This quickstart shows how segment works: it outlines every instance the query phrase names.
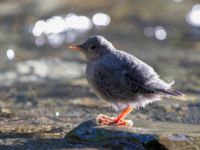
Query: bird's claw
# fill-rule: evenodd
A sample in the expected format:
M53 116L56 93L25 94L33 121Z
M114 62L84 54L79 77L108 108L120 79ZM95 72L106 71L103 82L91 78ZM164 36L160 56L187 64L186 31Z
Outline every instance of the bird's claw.
M108 125L123 126L129 127L133 126L133 122L130 120L122 120L116 121L116 118L107 116L102 114L100 114L96 119L98 124L104 125Z

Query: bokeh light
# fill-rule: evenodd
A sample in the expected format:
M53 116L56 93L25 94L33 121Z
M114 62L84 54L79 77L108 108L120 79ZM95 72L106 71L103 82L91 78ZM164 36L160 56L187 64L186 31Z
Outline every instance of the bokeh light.
M36 37L35 42L36 46L41 47L45 45L46 41L45 37L43 36L38 36L40 37Z
M90 30L92 27L92 23L90 19L88 17L84 16L78 16L74 14L68 14L65 18L65 30L69 30L71 29L78 30L84 32Z
M70 13L65 16L54 16L45 20L37 20L32 29L32 34L34 35L35 39L35 43L37 47L42 47L48 44L52 47L55 48L57 48L61 46L66 42L68 43L72 42L76 40L76 38L92 29L93 25L91 19L86 16L80 15L81 16L71 13Z
M165 40L167 37L167 33L164 27L160 26L157 26L155 29L155 35L156 39L161 40Z
M44 32L46 34L52 34L50 33L54 34L57 34L63 32L65 28L65 23L63 18L59 16L54 16L51 18L46 20L46 26Z
M61 115L60 114L59 112L55 112L55 116L57 117Z
M36 22L32 30L33 35L37 37L38 36L40 36L43 32L44 34L44 32L46 28L46 22L42 20L40 20Z
M54 34L50 34L47 36L49 44L54 48L60 47L64 42L64 36L62 35Z
M145 27L144 30L144 35L149 38L153 38L153 37L157 39L157 40L161 40L161 41L166 39L167 37L167 32L165 28L163 26L159 26L153 27L147 26L149 27Z
M104 13L96 13L93 17L92 19L93 23L97 26L108 26L110 24L111 20L110 16Z
M174 0L174 2L179 3L183 1L184 0Z
M10 60L13 60L15 57L15 53L13 49L8 49L6 53L7 54L7 58Z
M193 6L191 11L187 14L186 19L187 22L191 25L196 27L200 27L200 4L197 4Z
M144 32L145 36L149 37L153 37L154 35L154 28L152 27L146 27L144 30Z

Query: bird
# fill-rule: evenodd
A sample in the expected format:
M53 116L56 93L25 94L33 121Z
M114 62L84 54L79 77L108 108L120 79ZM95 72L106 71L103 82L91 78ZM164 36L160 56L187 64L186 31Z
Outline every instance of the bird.
M89 84L93 89L96 95L108 102L117 110L122 110L120 114L116 117L112 117L102 114L98 115L96 119L99 124L104 125L128 126L132 126L133 122L130 120L125 120L125 118L133 109L137 109L145 106L150 103L160 100L164 97L177 96L183 96L183 93L173 88L174 81L168 83L162 80L152 67L147 64L133 55L122 50L119 50L114 47L112 43L107 40L107 39L100 35L95 35L86 40L83 44L79 45L70 45L69 48L82 52L85 55L87 64L86 69L86 78Z

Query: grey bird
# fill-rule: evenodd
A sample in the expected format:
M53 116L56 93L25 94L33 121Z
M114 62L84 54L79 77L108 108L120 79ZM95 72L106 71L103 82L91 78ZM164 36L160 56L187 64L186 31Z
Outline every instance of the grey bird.
M103 99L109 102L118 109L124 109L116 118L103 115L99 115L97 118L98 123L105 125L110 125L131 126L133 121L123 119L135 108L143 107L147 104L159 100L164 96L182 96L183 94L179 91L172 88L174 82L168 83L160 79L159 75L155 72L153 68L139 59L132 55L123 51L119 50L114 47L112 43L107 40L102 36L92 36L87 41L80 45L71 45L70 48L75 49L81 51L85 55L87 60L86 77L90 86L92 87L97 95Z

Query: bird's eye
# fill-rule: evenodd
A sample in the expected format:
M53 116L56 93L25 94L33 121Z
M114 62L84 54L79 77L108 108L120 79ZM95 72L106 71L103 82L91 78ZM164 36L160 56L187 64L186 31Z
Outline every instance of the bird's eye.
M91 45L91 49L95 49L96 47L94 44L92 47Z

